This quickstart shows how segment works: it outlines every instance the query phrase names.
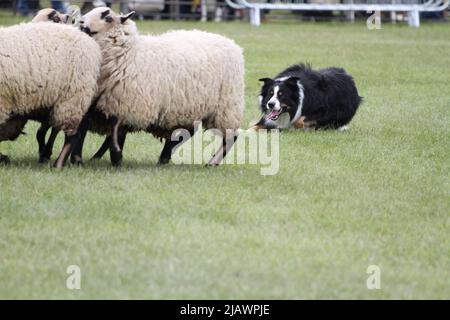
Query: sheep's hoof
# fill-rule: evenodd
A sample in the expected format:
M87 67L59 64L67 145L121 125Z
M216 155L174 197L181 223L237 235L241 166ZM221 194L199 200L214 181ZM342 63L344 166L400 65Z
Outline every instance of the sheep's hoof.
M111 152L110 154L111 162L114 167L120 166L122 162L122 156L121 152Z
M160 158L158 161L157 165L164 165L169 163L170 161L170 159L166 158Z
M42 164L48 163L50 161L50 157L42 156L40 156L38 162Z
M0 154L0 164L2 164L6 165L10 164L10 160L8 156Z
M219 163L211 162L208 163L204 166L207 167L218 167L219 165Z
M71 164L76 165L83 165L83 162L81 156L77 155L72 155L70 159L71 163Z
M84 164L82 160L74 160L76 161L72 162L73 165L78 166L83 166Z

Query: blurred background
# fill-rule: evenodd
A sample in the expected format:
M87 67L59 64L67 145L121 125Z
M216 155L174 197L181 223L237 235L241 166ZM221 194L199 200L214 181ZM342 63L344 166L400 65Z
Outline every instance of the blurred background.
M70 1L30 0L0 0L1 19L8 15L31 17L41 8L51 7L65 14L70 6L77 6L81 9L81 13L85 13L95 7L107 6L124 13L134 10L137 14L137 19L170 20L192 20L213 21L217 22L237 20L252 22L252 10L251 5L276 5L278 8L261 8L258 12L258 24L281 20L324 21L337 20L353 22L358 20L365 21L372 15L365 9L357 11L336 9L333 5L347 6L352 5L378 5L382 6L393 5L422 6L437 6L445 4L447 0L428 1L422 0L280 0L189 0L122 0L106 1L102 0L86 1ZM397 23L408 22L409 16L408 11L395 11L382 9L379 18L384 22ZM418 13L421 20L440 22L448 22L449 8L443 10L426 12L420 9ZM310 7L306 10L289 8L289 5L298 5L299 3ZM325 10L327 5L331 5L331 10ZM323 6L317 8L317 4Z

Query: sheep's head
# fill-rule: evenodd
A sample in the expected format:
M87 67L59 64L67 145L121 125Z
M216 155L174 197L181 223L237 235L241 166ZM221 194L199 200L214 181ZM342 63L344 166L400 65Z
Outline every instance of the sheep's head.
M117 14L113 12L110 8L106 7L100 7L92 10L83 16L80 21L80 29L84 32L93 37L100 36L108 32L118 26L125 24L129 18L133 16L135 12L133 11L127 14Z
M64 24L68 22L69 15L63 14L51 8L44 8L46 9L41 9L32 20L31 22L35 23L38 22L51 22Z

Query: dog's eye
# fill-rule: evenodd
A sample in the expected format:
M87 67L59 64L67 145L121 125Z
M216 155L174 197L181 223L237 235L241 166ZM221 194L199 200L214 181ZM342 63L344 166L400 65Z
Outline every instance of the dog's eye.
M282 96L283 94L282 90L281 92L280 90L278 93L278 96Z
M272 96L274 93L275 92L271 91L268 93Z

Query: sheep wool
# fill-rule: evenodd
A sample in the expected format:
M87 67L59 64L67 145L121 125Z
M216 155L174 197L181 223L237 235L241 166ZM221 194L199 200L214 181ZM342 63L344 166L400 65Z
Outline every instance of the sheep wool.
M0 124L4 123L13 115L27 115L40 110L50 110L52 125L70 135L77 131L78 126L89 107L97 89L97 82L101 60L101 53L97 44L86 35L70 26L52 23L28 23L0 29Z
M203 121L205 128L217 128L223 132L227 129L238 129L242 120L244 107L244 62L242 49L231 40L220 35L199 31L174 31L159 35L138 35L134 21L127 20L123 23L118 23L106 32L95 33L93 37L99 43L103 56L99 86L99 97L96 107L108 116L115 116L125 125L138 129L146 130L150 126L169 131L178 127L192 128L194 121ZM89 32L95 32L96 23L91 21Z

